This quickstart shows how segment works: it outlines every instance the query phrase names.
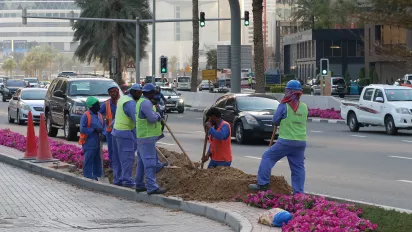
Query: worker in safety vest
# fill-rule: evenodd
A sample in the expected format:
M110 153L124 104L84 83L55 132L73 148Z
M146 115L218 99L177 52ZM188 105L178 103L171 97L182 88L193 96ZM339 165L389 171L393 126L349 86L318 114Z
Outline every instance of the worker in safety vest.
M231 140L231 128L229 123L221 119L221 112L217 108L213 107L207 111L206 117L210 120L206 123L206 129L208 130L210 146L206 156L201 159L204 163L210 159L212 160L209 162L208 168L214 168L218 166L231 166L232 159Z
M100 104L97 98L93 97L88 97L86 101L86 106L88 109L82 116L80 122L80 138L78 144L83 146L82 147L84 154L83 173L84 177L91 179L98 180L98 177L102 177L102 164L100 146L100 136L103 131L105 127L104 121L102 116L99 112L100 108Z
M248 79L248 84L251 89L253 88L252 84L252 80L253 81L251 76L249 76Z
M257 184L248 185L251 190L267 190L270 180L271 170L279 160L286 156L288 160L291 172L292 187L295 193L304 193L305 173L305 167L304 162L305 158L304 154L306 146L306 124L308 116L308 106L299 100L302 93L302 87L299 81L295 80L292 80L287 83L284 97L281 103L278 107L272 119L274 126L279 126L279 137L276 143L264 152L261 161L258 172L257 180Z
M112 137L111 133L112 129L112 123L115 117L115 115L117 107L117 103L120 96L119 93L119 89L117 85L113 84L108 88L108 92L110 97L111 98L107 100L102 104L100 109L100 113L105 116L106 126L106 134L105 132L108 149L109 161L109 166L111 170L112 168L112 157L113 153L112 144Z
M112 134L113 158L112 162L113 170L113 178L114 176L113 184L127 187L134 188L135 183L132 177L132 171L135 159L136 143L136 131L135 127L136 123L136 102L141 97L142 91L140 84L134 84L130 89L130 93L120 98L117 103L117 106Z
M156 110L151 101L154 97L155 93L155 86L148 82L143 88L143 97L139 99L136 105L136 124L138 151L138 157L136 175L136 192L142 192L147 191L148 194L163 194L167 192L167 189L158 186L156 182L156 172L159 171L159 163L156 148L156 143L162 134L161 127L161 117L159 113L156 113ZM146 186L143 181L146 175Z

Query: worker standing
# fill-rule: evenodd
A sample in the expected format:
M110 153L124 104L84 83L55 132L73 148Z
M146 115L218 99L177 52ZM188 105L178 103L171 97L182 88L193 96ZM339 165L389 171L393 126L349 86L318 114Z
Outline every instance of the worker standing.
M252 82L252 78L250 75L248 78L248 84L251 90L252 88L253 90Z
M109 161L109 166L112 171L112 158L113 154L112 141L112 137L111 133L112 129L112 123L115 117L115 115L117 107L117 103L120 95L119 94L119 89L117 85L111 85L108 89L108 91L110 98L103 103L100 108L100 113L105 116L106 122L106 134L105 132L108 149Z
M155 194L163 194L167 192L167 189L158 186L156 182L156 173L159 169L157 167L159 163L156 148L156 143L162 134L161 127L161 118L160 114L155 112L156 110L151 101L154 97L155 93L155 86L148 82L143 89L143 97L138 100L136 107L136 123L138 150L138 157L136 175L136 192L142 192L147 191L148 195ZM142 181L146 175L146 184Z
M218 108L213 107L207 112L206 116L209 120L206 124L206 128L209 134L209 140L210 144L209 149L205 157L202 157L202 161L205 162L211 159L209 163L208 168L214 168L218 166L231 166L232 159L231 140L231 128L229 123L221 119L221 113Z
M80 136L78 144L81 145L84 153L83 172L84 177L95 180L102 176L102 169L100 145L100 136L103 131L105 127L102 115L99 112L100 108L100 104L97 98L93 97L88 97L86 101L86 106L88 109L82 116L80 122Z
M130 93L122 97L118 100L113 129L112 133L113 159L112 163L113 169L113 178L114 176L113 184L133 188L135 183L132 177L132 171L135 159L136 143L136 131L135 127L136 123L136 102L140 97L142 93L140 84L134 84L130 89Z
M288 160L291 172L292 187L295 193L304 193L305 173L304 159L305 159L304 153L306 146L306 125L308 114L308 106L299 100L302 93L302 87L298 80L292 80L287 83L284 97L281 103L278 107L272 119L274 126L279 126L279 137L276 143L264 152L258 171L257 184L253 184L249 185L249 189L254 190L267 190L269 185L270 180L271 170L279 160L286 156Z

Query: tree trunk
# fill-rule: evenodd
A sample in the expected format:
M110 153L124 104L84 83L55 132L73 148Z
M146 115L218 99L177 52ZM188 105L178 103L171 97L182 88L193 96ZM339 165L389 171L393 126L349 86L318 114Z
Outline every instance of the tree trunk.
M198 0L193 0L192 2L193 6L192 7L193 19L192 23L193 29L193 36L192 57L192 67L191 86L191 91L196 93L197 89L197 78L198 74L199 58L199 17Z
M264 59L263 35L262 25L263 5L263 0L253 0L252 6L253 8L253 19L254 41L254 54L255 76L256 85L255 89L257 93L263 93L265 92Z

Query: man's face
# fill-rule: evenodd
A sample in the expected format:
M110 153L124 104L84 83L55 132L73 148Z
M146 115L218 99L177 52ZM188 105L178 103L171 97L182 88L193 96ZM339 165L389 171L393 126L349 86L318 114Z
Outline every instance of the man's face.
M213 125L217 125L218 119L216 116L212 115L209 119L212 124Z
M134 100L139 100L142 94L142 91L132 90L131 89L130 93L132 96Z
M109 94L112 99L118 99L119 97L119 92L118 88L112 88L109 90Z
M146 95L146 97L150 100L152 100L153 99L155 95L155 91L150 91L152 92L148 92Z
M90 109L94 114L97 114L98 111L100 111L100 103L98 102L91 106Z

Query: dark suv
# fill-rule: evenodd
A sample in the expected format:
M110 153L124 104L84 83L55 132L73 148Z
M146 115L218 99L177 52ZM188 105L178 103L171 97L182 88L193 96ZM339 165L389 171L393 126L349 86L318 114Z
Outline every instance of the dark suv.
M86 111L85 102L88 96L92 96L97 97L101 103L102 103L109 98L108 89L111 85L116 84L112 79L100 77L96 77L92 75L79 75L75 77L58 77L52 81L46 95L44 111L46 117L46 121L48 136L53 137L57 136L58 132L58 129L63 129L66 140L73 141L77 139L77 133L79 132L80 120L82 114ZM122 95L121 90L120 93Z
M24 80L14 79L9 79L5 81L4 85L1 86L2 99L3 103L12 98L13 94L19 89L21 88L25 88L25 82Z

